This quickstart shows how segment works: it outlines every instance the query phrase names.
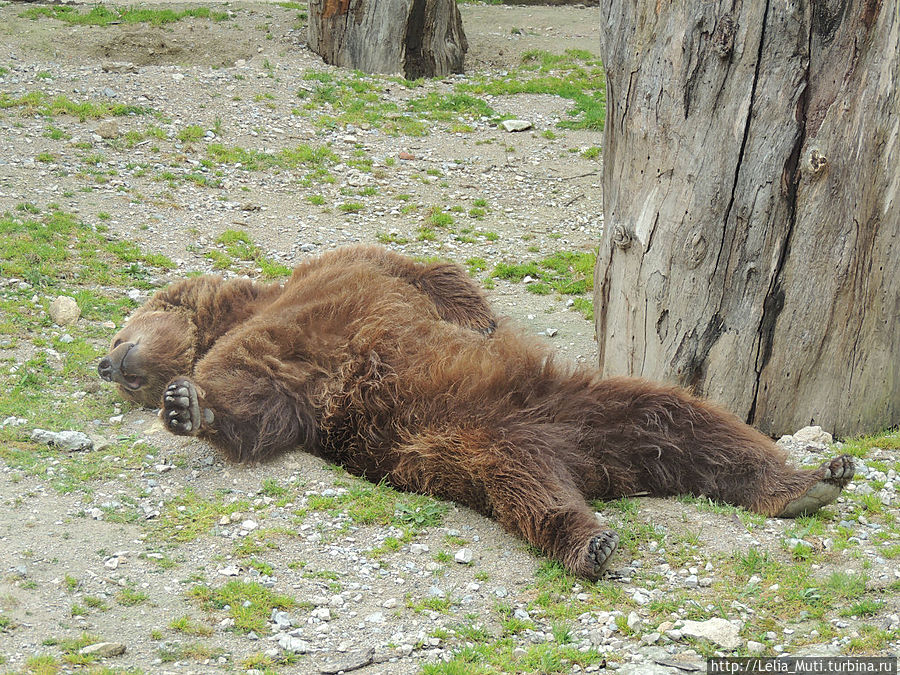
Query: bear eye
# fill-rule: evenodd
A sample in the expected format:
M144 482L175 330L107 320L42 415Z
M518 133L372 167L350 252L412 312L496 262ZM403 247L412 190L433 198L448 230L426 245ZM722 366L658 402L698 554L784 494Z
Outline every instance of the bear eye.
M117 338L118 339L115 339L112 345L113 350L114 349L118 347L122 342L122 340Z

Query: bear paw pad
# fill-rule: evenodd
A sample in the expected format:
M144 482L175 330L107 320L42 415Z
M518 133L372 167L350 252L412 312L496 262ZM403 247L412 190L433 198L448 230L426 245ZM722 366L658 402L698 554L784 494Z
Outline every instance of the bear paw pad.
M819 480L815 483L803 494L787 504L778 517L783 518L793 518L812 514L824 506L834 501L840 494L842 490L851 480L855 473L855 465L854 458L849 455L842 455L825 461L818 470Z
M589 576L593 578L599 577L619 543L619 537L617 533L613 531L605 531L590 540L588 547Z
M196 435L200 430L203 417L201 411L197 389L190 380L182 379L177 379L170 384L165 391L163 398L163 405L161 416L167 429L173 433L180 435Z

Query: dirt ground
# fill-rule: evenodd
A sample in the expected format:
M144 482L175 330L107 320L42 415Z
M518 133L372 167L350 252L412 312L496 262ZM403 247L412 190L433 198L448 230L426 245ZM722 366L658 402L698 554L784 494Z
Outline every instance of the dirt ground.
M464 132L438 124L427 136L392 136L370 125L328 127L316 123L329 110L292 114L310 85L307 72L345 76L307 51L299 11L274 4L237 2L208 6L232 13L231 21L188 19L165 25L74 26L46 17L34 20L20 16L33 2L0 6L0 92L14 98L33 92L150 107L163 134L125 146L114 141L153 122L140 116L117 116L113 136L102 138L101 120L33 115L10 109L0 114L0 212L14 212L23 201L43 208L52 203L148 251L169 256L178 267L154 280L158 283L213 268L217 238L229 229L245 231L269 258L285 265L346 243L383 241L408 254L496 264L531 261L558 251L590 252L602 230L601 158L590 149L602 146L602 132L558 128L572 102L547 93L486 96L493 111L532 121L533 130L512 134L488 120L468 119ZM583 613L562 620L535 609L543 590L535 578L544 561L489 520L451 504L442 523L375 557L370 552L402 534L393 525L358 523L342 512L310 509L310 503L351 493L363 484L302 453L252 467L225 465L206 444L165 434L152 411L113 409L88 432L102 438L132 437L149 448L124 467L116 477L93 482L85 492L58 494L44 477L5 466L0 473L0 606L10 625L0 625L0 669L37 673L41 654L78 670L61 642L85 635L126 645L125 654L104 660L110 668L148 672L325 672L335 659L366 673L411 673L449 658L468 641L449 637L463 621L504 636L502 605L529 617L529 628L513 639L517 655L552 642L556 623L568 621L574 647L609 655L607 666L646 673L668 657L702 660L693 643L648 640L616 628L616 618L641 610L636 570L661 564L661 559L618 553L606 591L572 586L554 600L586 607ZM598 8L463 4L461 8L470 47L465 74L426 83L419 90L391 84L385 96L400 105L425 92L446 93L469 78L518 68L526 51L597 50ZM679 540L696 535L696 560L684 568L752 549L782 557L786 524L774 521L748 530L737 517L670 500L640 500L638 517ZM548 340L566 358L586 364L597 360L593 326L564 295L529 293L524 282L497 279L489 295L499 310ZM227 608L209 609L189 593L197 583L217 587L232 580L254 582L297 599L290 630L246 633L232 630ZM203 173L204 146L216 142L272 153L303 143L328 145L337 157L333 183L307 182L293 170L250 171L226 161L215 175ZM217 516L208 531L184 541L156 527L196 508L193 500L240 505L238 518ZM469 238L439 231L435 239L417 239L431 206L461 205L457 220L483 199L487 206ZM891 561L879 560L870 575L891 582ZM553 672L597 671L600 665L579 666L570 659ZM258 548L239 548L256 531L270 533ZM863 563L832 558L828 569L857 568ZM205 130L201 140L179 135L191 125ZM176 628L172 622L187 615L201 627ZM466 565L453 560L463 548L474 556ZM541 672L541 666L519 665L509 672ZM600 606L603 591L620 599ZM879 616L898 611L895 599ZM257 273L252 264L232 271ZM351 199L362 208L342 210ZM309 510L298 525L297 509ZM612 512L614 525L626 517Z

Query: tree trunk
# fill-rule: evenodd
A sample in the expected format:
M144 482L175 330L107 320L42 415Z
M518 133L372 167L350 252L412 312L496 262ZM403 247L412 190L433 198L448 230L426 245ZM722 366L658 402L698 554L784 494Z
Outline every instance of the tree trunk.
M777 436L814 422L840 435L879 430L900 423L900 270L900 21L897 0L801 0L794 2L610 0L601 12L601 53L608 81L603 177L605 224L596 270L595 311L601 368L606 375L625 374L678 382L720 402L767 433Z
M330 64L375 73L400 74L406 78L436 77L463 72L463 62L468 46L456 0L309 0L309 47Z

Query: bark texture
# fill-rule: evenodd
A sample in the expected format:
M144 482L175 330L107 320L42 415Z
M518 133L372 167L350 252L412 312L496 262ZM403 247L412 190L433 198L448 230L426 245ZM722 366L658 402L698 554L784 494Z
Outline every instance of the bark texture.
M603 175L605 224L596 271L595 309L601 368L605 375L629 374L673 381L719 401L768 434L778 435L814 422L840 435L877 430L900 423L900 270L900 35L897 0L803 0L793 3L612 0L601 9L601 54L608 72L608 106Z
M309 0L309 47L330 64L375 73L401 74L408 79L423 77L436 77L463 72L464 57L468 47L459 11L454 0Z

